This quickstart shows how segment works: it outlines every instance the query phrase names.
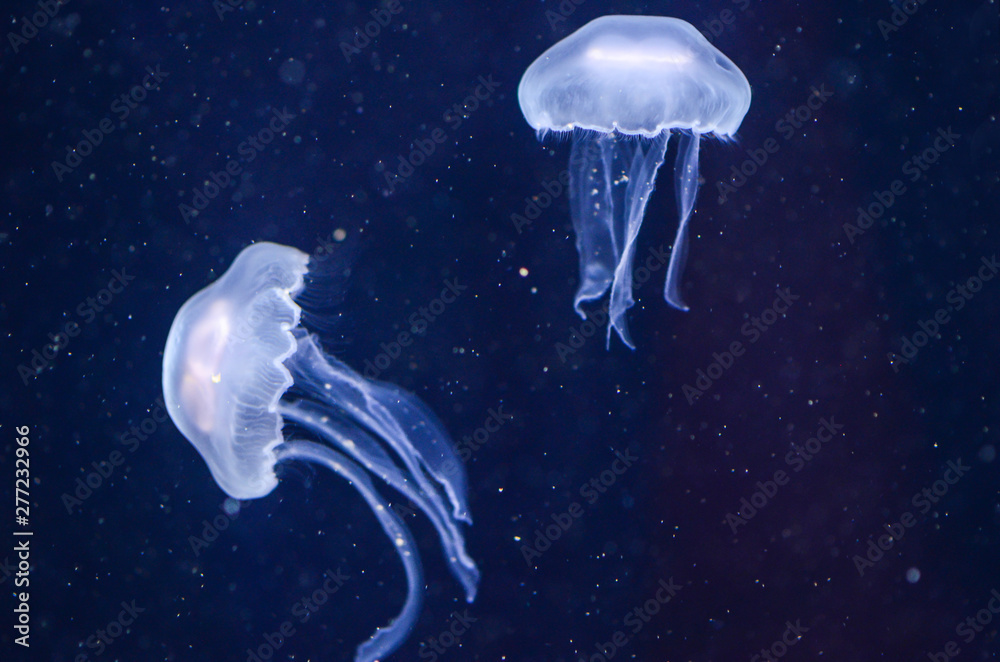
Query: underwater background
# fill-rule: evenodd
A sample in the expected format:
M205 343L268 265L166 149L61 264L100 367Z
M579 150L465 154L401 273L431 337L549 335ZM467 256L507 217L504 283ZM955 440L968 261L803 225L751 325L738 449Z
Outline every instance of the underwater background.
M266 498L236 503L219 490L201 457L162 413L160 377L165 337L182 302L221 275L244 246L265 239L331 258L351 273L321 332L325 348L350 366L414 392L445 423L465 463L473 523L464 536L483 575L477 600L468 605L442 557L435 529L402 498L395 503L417 539L425 570L426 600L414 632L390 660L654 661L994 659L1000 620L1000 380L1000 287L996 225L1000 219L1000 39L997 2L530 1L489 3L199 1L143 3L15 0L4 7L0 257L0 479L6 521L0 553L0 659L63 661L352 660L356 646L397 613L407 587L396 553L354 487L330 472L298 463L279 466L280 486ZM675 16L696 26L745 73L754 97L734 143L702 140L701 179L682 290L691 311L676 311L662 300L663 262L677 229L672 168L662 168L638 239L637 258L652 266L628 316L635 352L572 312L578 265L567 195L555 186L568 165L569 140L538 139L522 118L515 89L528 64L555 42L605 13ZM16 481L20 447L30 455L30 520L18 522ZM251 137L276 127L266 144Z

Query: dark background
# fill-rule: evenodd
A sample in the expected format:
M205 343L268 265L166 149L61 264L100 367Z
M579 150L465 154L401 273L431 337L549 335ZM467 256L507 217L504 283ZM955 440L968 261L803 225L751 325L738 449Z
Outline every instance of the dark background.
M130 448L120 438L157 412L163 342L179 305L223 272L244 245L267 239L311 251L337 227L360 239L341 253L352 267L340 316L323 337L329 350L359 369L454 277L469 287L381 377L418 393L457 439L481 426L492 406L514 415L467 464L475 525L466 530L468 547L484 573L478 600L468 607L443 561L436 533L421 514L409 518L424 560L427 598L419 623L393 660L431 659L419 644L440 635L457 609L478 620L440 660L589 660L667 578L684 587L614 659L717 661L747 659L780 638L789 620L808 628L786 659L923 660L957 640L960 660L990 659L996 649L996 620L966 644L954 627L984 607L1000 583L1000 507L997 468L999 281L988 282L907 365L887 360L998 247L995 227L1000 207L997 2L927 2L885 38L879 27L902 3L583 2L563 21L549 22L557 2L410 3L348 64L340 48L379 2L246 2L220 19L210 2L129 3L72 0L17 53L4 37L0 241L0 483L13 532L14 428L31 426L31 650L13 645L13 578L3 573L2 660L244 660L322 580L323 570L341 568L352 579L278 651L275 660L351 660L357 645L398 612L406 582L394 551L354 488L323 469L289 465L272 495L253 502L198 556L189 543L227 504L200 457L168 421ZM676 15L704 30L727 9L732 22L712 41L747 74L754 97L735 144L705 139L684 294L692 311L674 311L661 299L663 269L641 288L628 318L638 350L592 338L563 362L555 349L581 321L572 312L578 262L565 194L520 234L509 219L567 166L570 145L551 139L540 144L521 116L515 90L523 70L546 48L600 14ZM176 208L284 106L296 118L195 221L186 224ZM844 430L734 535L726 520L827 417ZM862 577L852 560L958 458L972 469ZM682 392L772 301L779 286L801 297L693 406ZM112 279L114 269L135 277L34 379L17 372ZM638 255L672 242L676 226L670 150L639 237ZM415 173L390 193L382 173L439 126L448 137ZM520 548L575 501L585 512L530 568ZM884 216L851 244L842 228L898 178L908 187ZM75 171L58 180L50 165L109 115L115 128ZM781 148L722 205L715 186L771 137ZM126 461L69 515L62 497L116 449ZM170 75L122 123L109 108L157 64ZM639 459L591 506L578 491L626 449ZM961 138L915 183L901 169L948 127ZM84 643L132 601L145 612L99 656ZM834 95L786 140L775 124L823 84ZM472 91L480 75L500 84L455 130L442 115ZM22 0L5 6L11 32L36 5ZM291 58L304 65L304 78L283 80L281 65ZM0 557L13 559L11 534Z

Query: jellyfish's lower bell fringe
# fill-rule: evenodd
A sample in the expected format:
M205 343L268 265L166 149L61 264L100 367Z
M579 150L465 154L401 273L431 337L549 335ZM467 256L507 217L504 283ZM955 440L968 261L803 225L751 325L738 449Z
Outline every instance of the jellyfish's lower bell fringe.
M570 203L580 261L580 284L574 300L575 311L584 319L588 318L580 304L602 297L611 288L608 308L607 347L614 329L629 348L636 349L629 332L625 314L634 304L632 279L636 240L649 199L654 189L656 175L665 158L670 133L666 130L651 139L588 131L579 132L574 138L570 160ZM675 178L679 223L669 264L664 289L664 299L679 310L689 310L681 298L679 285L687 254L687 225L693 209L698 187L699 133L680 132Z

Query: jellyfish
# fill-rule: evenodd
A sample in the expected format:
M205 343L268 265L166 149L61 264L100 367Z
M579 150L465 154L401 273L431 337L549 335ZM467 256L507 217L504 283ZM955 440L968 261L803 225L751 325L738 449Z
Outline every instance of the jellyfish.
M309 255L291 247L263 242L247 246L219 279L193 296L180 308L169 331L163 358L163 391L170 418L203 458L220 488L235 500L265 497L277 486L276 463L297 459L323 465L349 481L361 494L391 540L406 571L408 589L405 603L397 617L357 647L355 662L378 661L396 650L409 634L421 609L423 584L419 554L408 528L374 487L369 473L376 475L422 510L438 530L451 572L463 586L468 603L474 600L479 578L477 566L467 553L458 522L470 523L466 477L444 427L418 398L392 385L369 380L324 351L316 337L301 325L302 309L296 301L316 275L309 272ZM283 436L283 427L290 422L323 442Z
M607 345L614 328L624 343L634 350L624 313L634 304L632 292L632 266L637 236L659 167L664 161L671 130L680 135L674 173L679 223L669 262L664 289L664 300L680 310L689 310L680 293L680 280L686 260L688 225L697 194L699 146L702 134L729 140L737 130L750 105L751 89L743 73L688 22L671 17L614 15L596 18L548 49L529 66L519 83L518 100L525 119L542 137L549 132L572 134L569 186L570 206L580 264L580 281L574 302L575 311L586 320L581 304L601 298L609 289Z

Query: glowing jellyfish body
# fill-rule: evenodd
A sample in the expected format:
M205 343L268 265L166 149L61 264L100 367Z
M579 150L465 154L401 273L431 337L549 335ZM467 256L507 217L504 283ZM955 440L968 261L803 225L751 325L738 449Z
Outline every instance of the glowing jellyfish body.
M451 571L464 587L468 602L474 601L480 572L466 552L458 521L469 522L466 477L448 436L433 414L416 397L388 384L368 380L322 350L315 339L299 325L301 310L294 299L303 290L309 257L295 248L260 242L244 249L222 277L186 301L175 318L164 350L163 377L164 399L173 422L202 455L218 485L235 500L264 497L276 487L275 463L295 459L320 463L349 480L367 501L399 554L407 573L408 593L404 608L393 622L377 630L356 652L357 662L376 661L395 651L410 632L421 607L423 584L419 554L407 528L376 490L367 474L374 473L417 505L438 529ZM284 421L297 424L330 444L282 438ZM294 385L301 396L291 400L284 393Z
M606 16L593 20L543 53L526 71L518 87L519 104L527 121L541 136L548 132L575 132L570 161L570 204L580 262L580 284L573 303L578 314L586 319L581 303L601 298L610 287L608 342L613 328L630 348L634 348L624 315L634 303L631 278L636 239L657 172L664 159L671 130L680 131L675 173L679 225L670 260L663 294L668 304L687 311L678 289L687 251L687 227L698 189L698 155L701 134L730 138L737 130L750 105L751 91L744 74L694 27L680 19L650 16Z

